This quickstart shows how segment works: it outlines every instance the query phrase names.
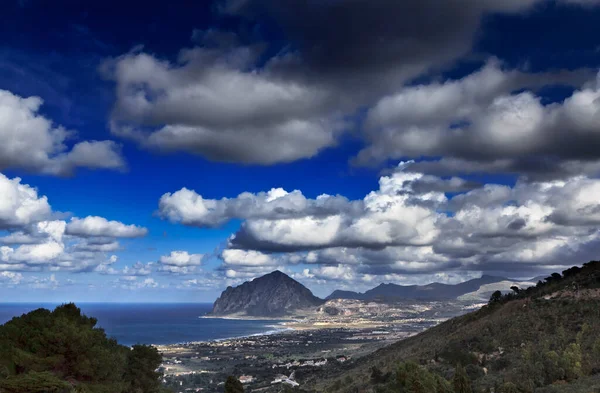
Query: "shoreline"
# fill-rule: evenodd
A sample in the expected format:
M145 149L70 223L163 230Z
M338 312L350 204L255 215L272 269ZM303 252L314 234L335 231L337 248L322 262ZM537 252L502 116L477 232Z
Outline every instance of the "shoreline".
M264 326L271 329L263 332L247 334L222 338L203 340L186 341L168 344L157 344L153 343L149 345L159 348L160 347L173 347L185 345L193 345L211 343L222 342L230 340L235 340L254 337L270 336L285 333L289 333L302 330L287 326L283 323L279 323L281 324L269 325ZM244 318L232 318L210 317L212 319L241 320ZM247 320L253 320L258 321L269 320L267 319L244 319ZM198 318L205 318L201 316Z
M246 338L255 337L272 336L284 333L289 333L297 331L297 329L286 327L287 328L275 329L260 333L254 333L254 334L238 336L212 340L208 342L221 342L231 340L242 339ZM276 327L275 325L270 327Z
M212 343L220 343L232 340L236 340L255 337L273 336L282 334L298 332L298 333L310 331L323 331L343 329L356 330L367 330L383 326L385 324L375 323L356 324L352 325L344 324L304 324L300 323L296 326L288 324L288 322L281 322L283 323L272 325L267 325L266 327L274 328L263 332L228 337L206 340L190 341L167 344L149 344L156 347L175 347L185 345L194 345ZM254 320L258 321L271 319L251 319L231 317L232 318L210 317L216 319L239 320Z
M235 320L259 321L279 321L286 322L293 321L296 319L283 317L282 318L274 317L251 316L245 315L235 315L237 314L218 316L214 315L210 315L206 314L208 315L204 315L197 317L203 319L212 319Z

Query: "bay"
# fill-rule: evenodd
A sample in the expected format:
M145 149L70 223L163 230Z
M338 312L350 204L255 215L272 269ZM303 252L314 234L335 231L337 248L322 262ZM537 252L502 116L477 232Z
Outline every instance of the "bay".
M203 318L212 308L212 304L205 303L77 303L83 313L98 319L98 326L104 329L109 337L115 337L120 344L126 345L143 344L172 344L195 341L207 341L261 334L266 334L281 330L275 326L279 321L251 320L235 320L215 318ZM58 304L42 303L0 303L0 325L15 317L39 308L54 309Z

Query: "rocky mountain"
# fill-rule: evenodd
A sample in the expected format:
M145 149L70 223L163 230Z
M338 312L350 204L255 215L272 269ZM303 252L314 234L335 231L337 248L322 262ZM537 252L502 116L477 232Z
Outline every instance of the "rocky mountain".
M442 300L456 299L461 296L471 293L479 291L481 287L491 284L503 282L509 283L505 290L510 290L510 283L516 282L505 278L485 275L480 278L453 285L438 283L433 283L421 286L417 285L406 286L394 284L381 284L374 288L363 293L336 290L325 299L344 299L365 300L369 301L374 300L396 300L403 299Z
M314 296L310 290L287 275L279 271L278 270L235 287L228 287L215 302L211 315L219 316L237 314L251 316L283 316L292 313L297 310L318 306L325 302L321 299Z
M353 292L354 291L338 290L334 290L330 295L326 297L326 300L340 299L357 300L361 300L364 295L363 293Z

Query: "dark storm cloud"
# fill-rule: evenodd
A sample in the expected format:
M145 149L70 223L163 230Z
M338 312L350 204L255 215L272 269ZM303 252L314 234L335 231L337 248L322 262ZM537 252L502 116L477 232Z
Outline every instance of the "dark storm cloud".
M343 134L361 126L354 121L358 109L370 107L387 94L393 94L417 77L434 76L449 68L470 52L483 17L488 14L525 12L544 0L470 0L426 1L358 0L301 1L238 0L224 3L220 8L223 14L234 14L253 27L237 29L235 34L213 28L193 31L192 38L197 47L181 50L176 60L168 60L151 53L131 52L108 61L104 68L104 75L116 82L117 98L111 118L111 131L115 135L133 140L145 148L160 152L188 152L215 161L264 165L290 162L313 157L328 148L335 147ZM583 73L559 71L545 74L507 72L505 80L493 89L483 91L489 101L496 97L493 93L506 93L526 87L557 83L579 86L584 78ZM388 135L377 135L377 124L364 131L369 144L359 157L360 162L397 157L403 153ZM466 141L442 141L460 151ZM474 156L478 151L465 146L464 150ZM418 157L418 152L409 151L406 156ZM263 26L269 33L260 33ZM259 33L243 34L247 30ZM489 148L480 153L487 155Z
M380 0L337 0L315 1L289 0L285 1L267 0L255 0L243 1L235 0L224 3L223 11L243 16L257 23L274 23L283 33L290 44L290 52L298 54L301 64L306 69L296 71L307 74L366 78L370 84L383 76L398 74L404 77L422 72L431 66L439 66L468 52L483 15L489 12L516 12L527 8L536 1L498 1L452 0L441 2L435 0L415 1Z
M522 157L520 158L499 160L483 162L452 158L444 158L432 161L426 160L415 163L414 169L437 176L480 174L490 174L501 173L518 175L531 181L542 181L559 178L567 178L583 174L594 177L600 174L600 161L570 160L561 160L556 157Z
M361 265L356 271L361 274L366 274L380 276L391 274L414 275L419 274L441 272L445 272L455 270L460 270L462 266L461 262L457 260L453 261L438 262L432 263L414 263L411 267L394 266L394 259L385 264L369 264Z
M365 133L368 145L359 154L355 163L381 162L387 159L443 157L438 163L424 162L417 164L424 172L440 174L439 168L449 174L476 172L511 172L535 178L552 177L597 171L600 147L599 128L600 90L595 80L583 84L575 89L564 101L546 105L542 97L529 90L513 93L514 89L528 78L527 86L534 86L539 76L523 74L519 72L502 70L497 63L491 62L480 70L460 79L406 87L383 99L369 111ZM567 73L546 74L548 83L556 76L564 81ZM587 73L583 70L572 75L573 82Z

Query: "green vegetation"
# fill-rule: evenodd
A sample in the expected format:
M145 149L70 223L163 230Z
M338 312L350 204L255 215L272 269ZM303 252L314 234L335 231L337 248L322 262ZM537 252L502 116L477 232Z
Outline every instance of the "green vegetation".
M230 375L225 383L225 388L224 392L227 393L244 393L244 389L242 383L236 378Z
M326 384L320 384L329 392L356 392L415 393L419 392L470 393L551 393L560 392L583 393L600 392L600 285L600 262L589 262L580 267L572 267L561 274L555 273L533 287L525 289L513 287L511 293L494 292L488 305L477 311L445 322L420 334L394 344L343 368ZM351 375L355 381L352 385L342 384L346 375Z
M137 345L132 348L120 345L113 339L107 338L104 330L96 327L97 319L82 315L80 309L73 304L58 306L54 311L39 309L13 319L0 327L0 393L7 393L157 393L164 392L160 383L161 374L157 370L161 362L161 356L154 347Z
M471 382L466 372L465 367L464 369L460 363L456 367L452 384L454 389L454 393L472 393Z

